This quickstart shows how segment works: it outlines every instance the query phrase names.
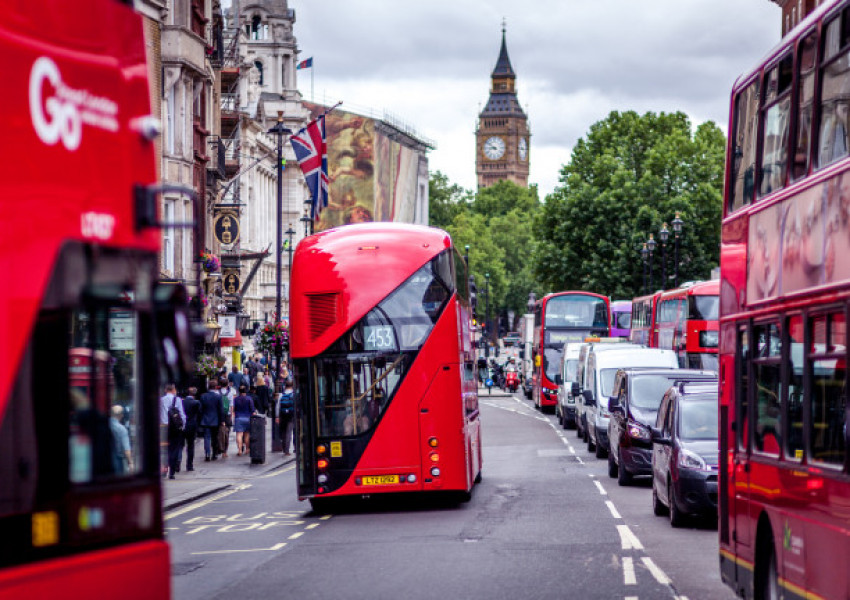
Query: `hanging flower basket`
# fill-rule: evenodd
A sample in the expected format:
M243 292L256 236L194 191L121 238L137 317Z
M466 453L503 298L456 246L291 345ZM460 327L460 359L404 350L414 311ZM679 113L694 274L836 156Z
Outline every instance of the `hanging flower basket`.
M217 372L216 357L212 355L203 354L198 357L196 364L196 372L201 376L208 379L215 376Z
M274 355L288 351L289 335L287 326L281 322L277 323L268 323L255 334L254 344L256 348L262 352L267 352Z
M200 258L202 267L205 272L210 273L219 272L221 265L220 261L218 257L211 253L203 253Z

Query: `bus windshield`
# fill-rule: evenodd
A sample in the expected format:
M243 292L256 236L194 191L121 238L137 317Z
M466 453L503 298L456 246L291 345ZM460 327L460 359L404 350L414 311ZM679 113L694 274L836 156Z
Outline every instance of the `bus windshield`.
M711 295L703 296L690 296L690 318L696 320L719 320L719 296Z
M608 327L607 307L604 299L585 295L567 295L553 297L547 302L545 312L545 327Z

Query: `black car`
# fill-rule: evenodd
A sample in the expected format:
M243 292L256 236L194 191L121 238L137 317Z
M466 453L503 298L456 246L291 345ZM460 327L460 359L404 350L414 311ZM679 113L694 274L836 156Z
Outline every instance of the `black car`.
M652 457L653 480L652 485L652 501L654 513L659 516L669 513L671 525L675 527L681 526L689 515L716 518L718 491L718 409L717 386L700 383L689 383L671 388L664 396L658 414L655 427L651 429L653 446Z
M614 393L608 400L608 409L611 414L608 425L609 452L608 457L608 472L610 477L617 478L619 485L628 485L635 475L650 475L652 471L651 457L652 449L650 427L655 424L657 413L663 397L670 387L680 382L698 381L717 382L716 372L687 369L622 369L617 373L613 389Z

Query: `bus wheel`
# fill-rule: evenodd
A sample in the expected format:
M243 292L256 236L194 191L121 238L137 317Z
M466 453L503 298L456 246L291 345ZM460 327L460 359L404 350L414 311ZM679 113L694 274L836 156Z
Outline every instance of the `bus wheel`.
M322 515L328 513L330 508L331 500L327 498L314 498L309 499L312 510L313 513Z
M772 536L768 535L760 545L757 554L757 562L755 588L755 598L758 600L778 600L780 597L776 559L776 554L773 541Z

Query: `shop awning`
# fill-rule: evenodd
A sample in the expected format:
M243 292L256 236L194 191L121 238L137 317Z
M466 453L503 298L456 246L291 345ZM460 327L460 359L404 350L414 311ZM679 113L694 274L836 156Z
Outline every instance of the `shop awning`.
M220 345L223 347L235 347L242 346L243 342L243 339L240 331L237 328L235 337L230 338L220 337Z

